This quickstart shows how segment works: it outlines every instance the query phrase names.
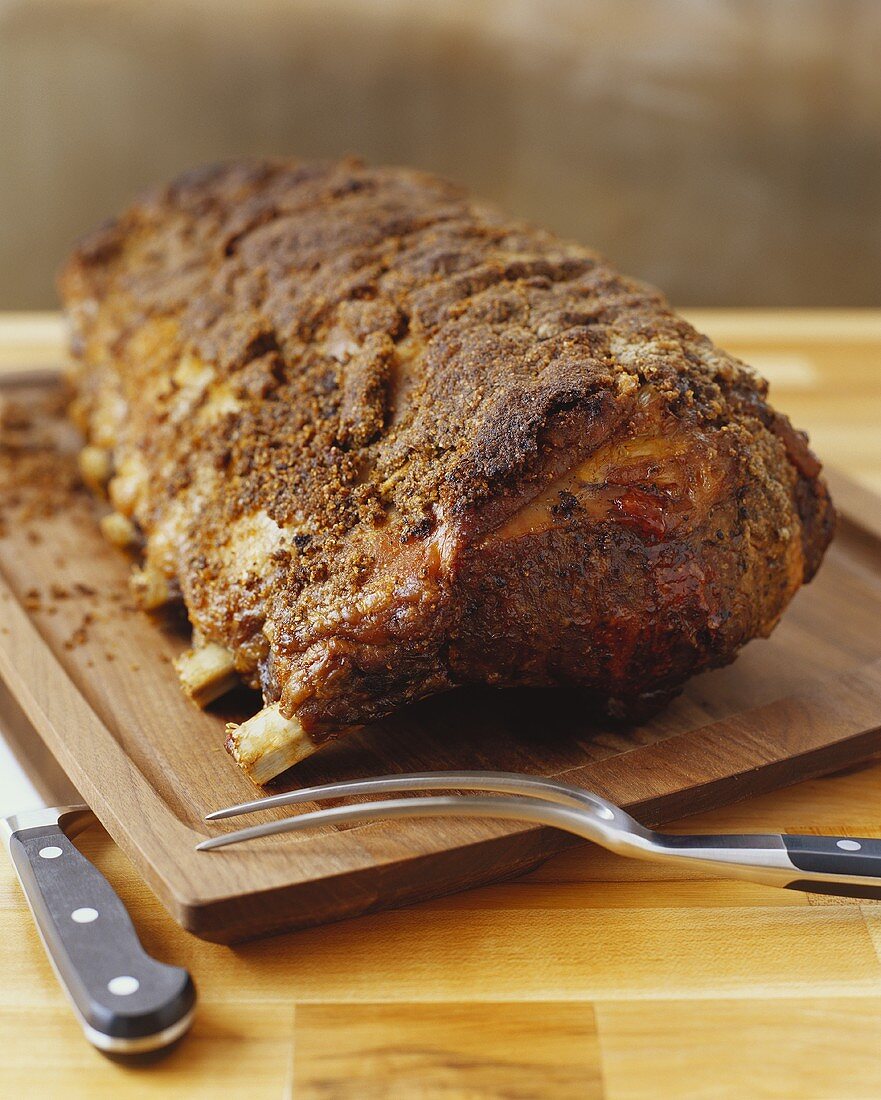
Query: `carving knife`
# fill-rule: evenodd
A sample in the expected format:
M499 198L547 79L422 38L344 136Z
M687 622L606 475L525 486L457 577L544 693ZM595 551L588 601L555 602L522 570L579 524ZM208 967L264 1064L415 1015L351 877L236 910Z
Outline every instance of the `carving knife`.
M0 828L51 963L88 1040L100 1050L119 1055L137 1054L161 1049L185 1034L193 1019L196 989L187 970L161 963L146 953L122 902L101 872L81 854L69 839L93 819L90 811L44 746L6 687L0 682ZM18 812L4 817L14 806Z

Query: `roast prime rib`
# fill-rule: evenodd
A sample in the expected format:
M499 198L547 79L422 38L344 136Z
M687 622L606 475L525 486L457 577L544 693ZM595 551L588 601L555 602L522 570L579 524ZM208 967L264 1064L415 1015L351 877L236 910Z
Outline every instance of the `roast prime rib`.
M194 171L150 194L79 243L60 281L72 331L77 421L88 438L81 462L87 480L105 487L114 510L103 522L109 536L141 553L132 585L144 608L181 598L194 629L194 649L180 661L181 680L198 702L210 700L241 678L262 691L265 708L229 733L229 751L256 782L265 782L333 736L381 717L406 702L462 684L576 686L612 714L638 715L672 697L691 674L729 661L749 638L768 635L797 588L813 575L832 534L833 511L807 440L766 403L766 383L675 314L660 293L623 276L597 255L478 203L457 187L412 169L370 168L351 160L334 163L238 162Z

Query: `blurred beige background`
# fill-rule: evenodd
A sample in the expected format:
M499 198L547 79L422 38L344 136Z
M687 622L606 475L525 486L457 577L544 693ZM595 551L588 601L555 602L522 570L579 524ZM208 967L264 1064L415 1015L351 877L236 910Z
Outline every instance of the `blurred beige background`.
M660 284L679 305L879 305L881 281L881 3L874 0L392 0L0 0L0 309L52 306L52 273L72 239L143 187L197 162L248 152L325 156L358 151L374 161L415 163L464 181L508 208L599 248L629 272Z

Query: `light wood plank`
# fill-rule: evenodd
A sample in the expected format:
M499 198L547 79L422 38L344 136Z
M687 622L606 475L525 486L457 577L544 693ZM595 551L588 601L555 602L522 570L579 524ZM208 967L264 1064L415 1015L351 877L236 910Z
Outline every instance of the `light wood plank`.
M65 326L60 314L52 312L32 313L27 312L15 314L0 313L0 374L26 370L39 370L56 369L64 360Z
M691 998L717 995L778 998L819 992L881 994L881 968L860 907L787 906L735 908L547 909L540 907L467 912L423 911L417 907L244 945L233 950L199 941L174 927L138 920L148 944L161 937L161 956L189 968L196 976L203 998L209 1001L309 1002L559 1000L628 999L653 997L662 988L668 997ZM20 944L8 960L0 993L0 1005L57 1003L57 990L38 943L19 912L0 912L0 940Z
M678 1100L816 1100L870 1100L881 1095L881 1057L878 1050L881 1031L881 998L861 999L808 997L779 1003L760 1000L652 1001L596 1005L607 1100L643 1100L647 1097L674 1097Z
M816 345L820 343L845 344L881 342L881 310L867 308L859 309L801 309L755 308L751 309L695 308L683 307L681 312L696 327L724 346L749 342L789 346Z
M509 1100L513 1097L553 1097L557 1100L600 1100L604 1095L593 1009L590 1004L540 1003L524 1004L336 1004L300 1006L296 1020L295 1097L299 1100L384 1100L388 1098Z
M881 903L870 904L866 903L863 907L864 914L870 937L879 960L881 960Z
M670 867L670 878L663 880L656 873L660 868L640 862L644 878L627 881L628 873L622 868L621 881L616 881L620 864L637 862L613 857L606 865L609 878L599 881L583 881L561 884L535 883L531 891L527 882L504 883L432 900L419 906L420 911L449 911L533 909L538 906L546 910L569 909L618 909L634 907L668 909L801 906L809 903L799 891L785 891L774 887L732 880L717 879L698 875L675 878L675 868ZM593 849L588 849L583 856L588 860Z

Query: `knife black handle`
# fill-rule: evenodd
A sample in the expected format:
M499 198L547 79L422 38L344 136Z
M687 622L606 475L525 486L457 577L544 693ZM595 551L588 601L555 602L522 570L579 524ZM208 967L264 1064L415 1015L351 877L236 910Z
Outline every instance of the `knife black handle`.
M799 870L829 877L823 880L811 879L799 879L787 884L787 888L837 896L848 896L881 900L881 840L865 838L787 835L781 836L790 862ZM847 881L856 877L866 881L860 882Z
M191 1020L196 991L188 971L156 961L143 948L124 905L101 872L82 855L58 825L47 825L15 831L8 841L11 857L52 963L78 1015L89 1040L102 1050L130 1054L162 1048L185 1032Z

